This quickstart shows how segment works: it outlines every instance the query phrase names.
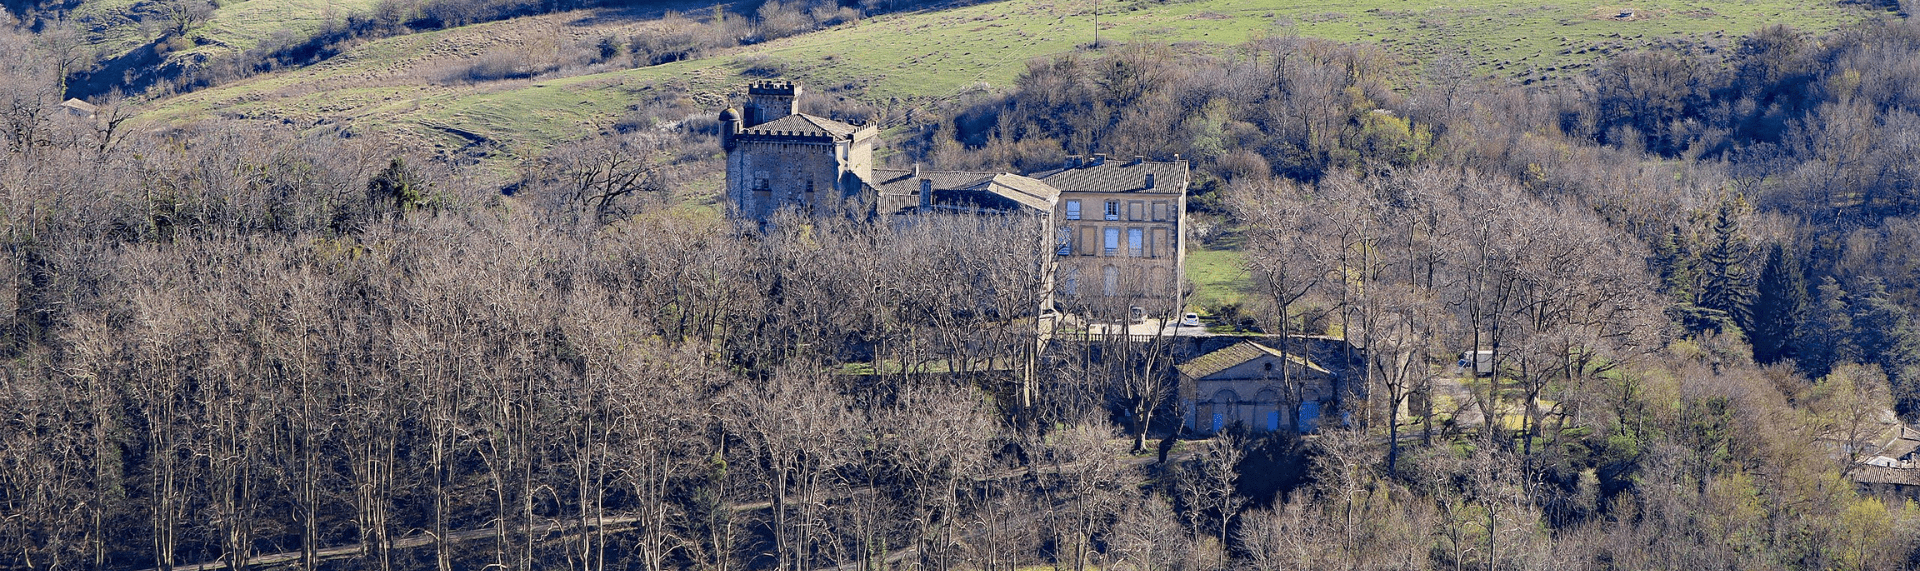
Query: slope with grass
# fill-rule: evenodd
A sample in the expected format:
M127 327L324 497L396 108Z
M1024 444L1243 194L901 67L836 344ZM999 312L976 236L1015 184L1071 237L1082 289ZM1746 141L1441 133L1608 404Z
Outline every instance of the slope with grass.
M1091 4L1050 0L1002 0L943 10L891 15L667 65L547 79L441 85L433 71L495 47L534 51L609 34L638 24L590 11L516 19L371 42L321 65L256 78L155 103L149 118L176 123L211 114L292 122L301 126L344 121L358 128L409 134L444 146L468 144L477 136L506 151L537 150L593 132L610 123L659 86L672 84L713 105L755 77L782 76L881 106L908 106L978 88L993 89L1011 83L1031 58L1073 51L1093 41ZM1779 21L1818 31L1882 14L1874 9L1828 1L1766 0L1729 4L1676 0L1654 0L1621 6L1564 5L1525 0L1405 0L1316 0L1305 2L1215 0L1169 3L1142 0L1103 4L1100 24L1102 40L1169 42L1186 49L1220 52L1256 36L1293 33L1345 41L1375 42L1411 63L1450 52L1468 55L1486 74L1534 80L1568 75L1606 54L1639 47L1687 43L1718 50L1746 31ZM271 2L364 0L249 0ZM452 127L472 136L448 135Z
M319 32L327 23L342 20L350 14L372 11L379 0L239 0L221 2L204 23L192 29L174 46L163 47L168 60L196 59L202 60L239 54L275 37L290 39L304 38ZM153 0L90 0L80 4L66 17L81 27L97 56L104 61L119 59L134 50L155 49L154 42L160 38L158 28L142 21L152 9Z

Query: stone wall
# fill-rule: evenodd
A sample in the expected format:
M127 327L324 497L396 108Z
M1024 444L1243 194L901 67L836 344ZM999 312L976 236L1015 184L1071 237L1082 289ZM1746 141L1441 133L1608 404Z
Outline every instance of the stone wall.
M764 221L780 208L789 205L810 207L828 201L838 201L841 169L836 158L842 146L824 138L812 140L801 138L763 140L743 136L736 143L736 149L728 155L728 199L740 210L733 214L741 218Z

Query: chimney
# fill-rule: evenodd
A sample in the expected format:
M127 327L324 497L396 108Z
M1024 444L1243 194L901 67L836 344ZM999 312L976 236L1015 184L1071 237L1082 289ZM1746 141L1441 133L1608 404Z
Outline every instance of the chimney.
M1107 157L1107 155L1103 153L1097 153L1093 155L1089 166L1099 166L1103 165Z
M1142 164L1144 160L1144 157L1140 155L1134 155L1132 159L1129 164L1129 166L1133 166Z
M931 180L926 178L920 178L920 212L927 212L931 210L933 189Z
M914 162L912 168L911 177L915 178L919 178L921 173L921 166L919 162Z
M1154 173L1146 173L1144 187L1148 189L1152 189L1155 188L1156 178Z

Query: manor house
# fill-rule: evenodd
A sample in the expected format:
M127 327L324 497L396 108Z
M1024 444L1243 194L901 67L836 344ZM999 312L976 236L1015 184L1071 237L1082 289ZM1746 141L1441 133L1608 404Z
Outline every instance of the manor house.
M1063 301L1111 299L1150 307L1156 313L1178 310L1184 269L1186 192L1189 181L1188 163L1176 156L1170 161L1110 158L1104 154L1068 158L1057 168L1024 175L1002 172L944 171L925 169L875 169L873 158L878 129L798 112L802 87L787 81L750 84L743 108L730 107L720 113L721 141L727 155L726 197L729 217L765 224L775 212L789 208L817 215L832 214L898 219L934 212L1034 215L1043 218L1045 231L1056 239L1057 287Z

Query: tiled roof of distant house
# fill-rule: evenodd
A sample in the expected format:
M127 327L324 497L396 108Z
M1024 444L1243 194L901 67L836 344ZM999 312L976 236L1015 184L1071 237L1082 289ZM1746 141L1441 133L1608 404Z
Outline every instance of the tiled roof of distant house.
M1920 469L1901 468L1865 465L1855 465L1851 477L1856 482L1864 484L1886 484L1906 486L1920 486Z
M1083 161L1078 165L1034 173L1027 175L1066 192L1131 192L1165 194L1183 194L1188 183L1188 163L1183 160L1166 162L1105 159L1098 161Z

